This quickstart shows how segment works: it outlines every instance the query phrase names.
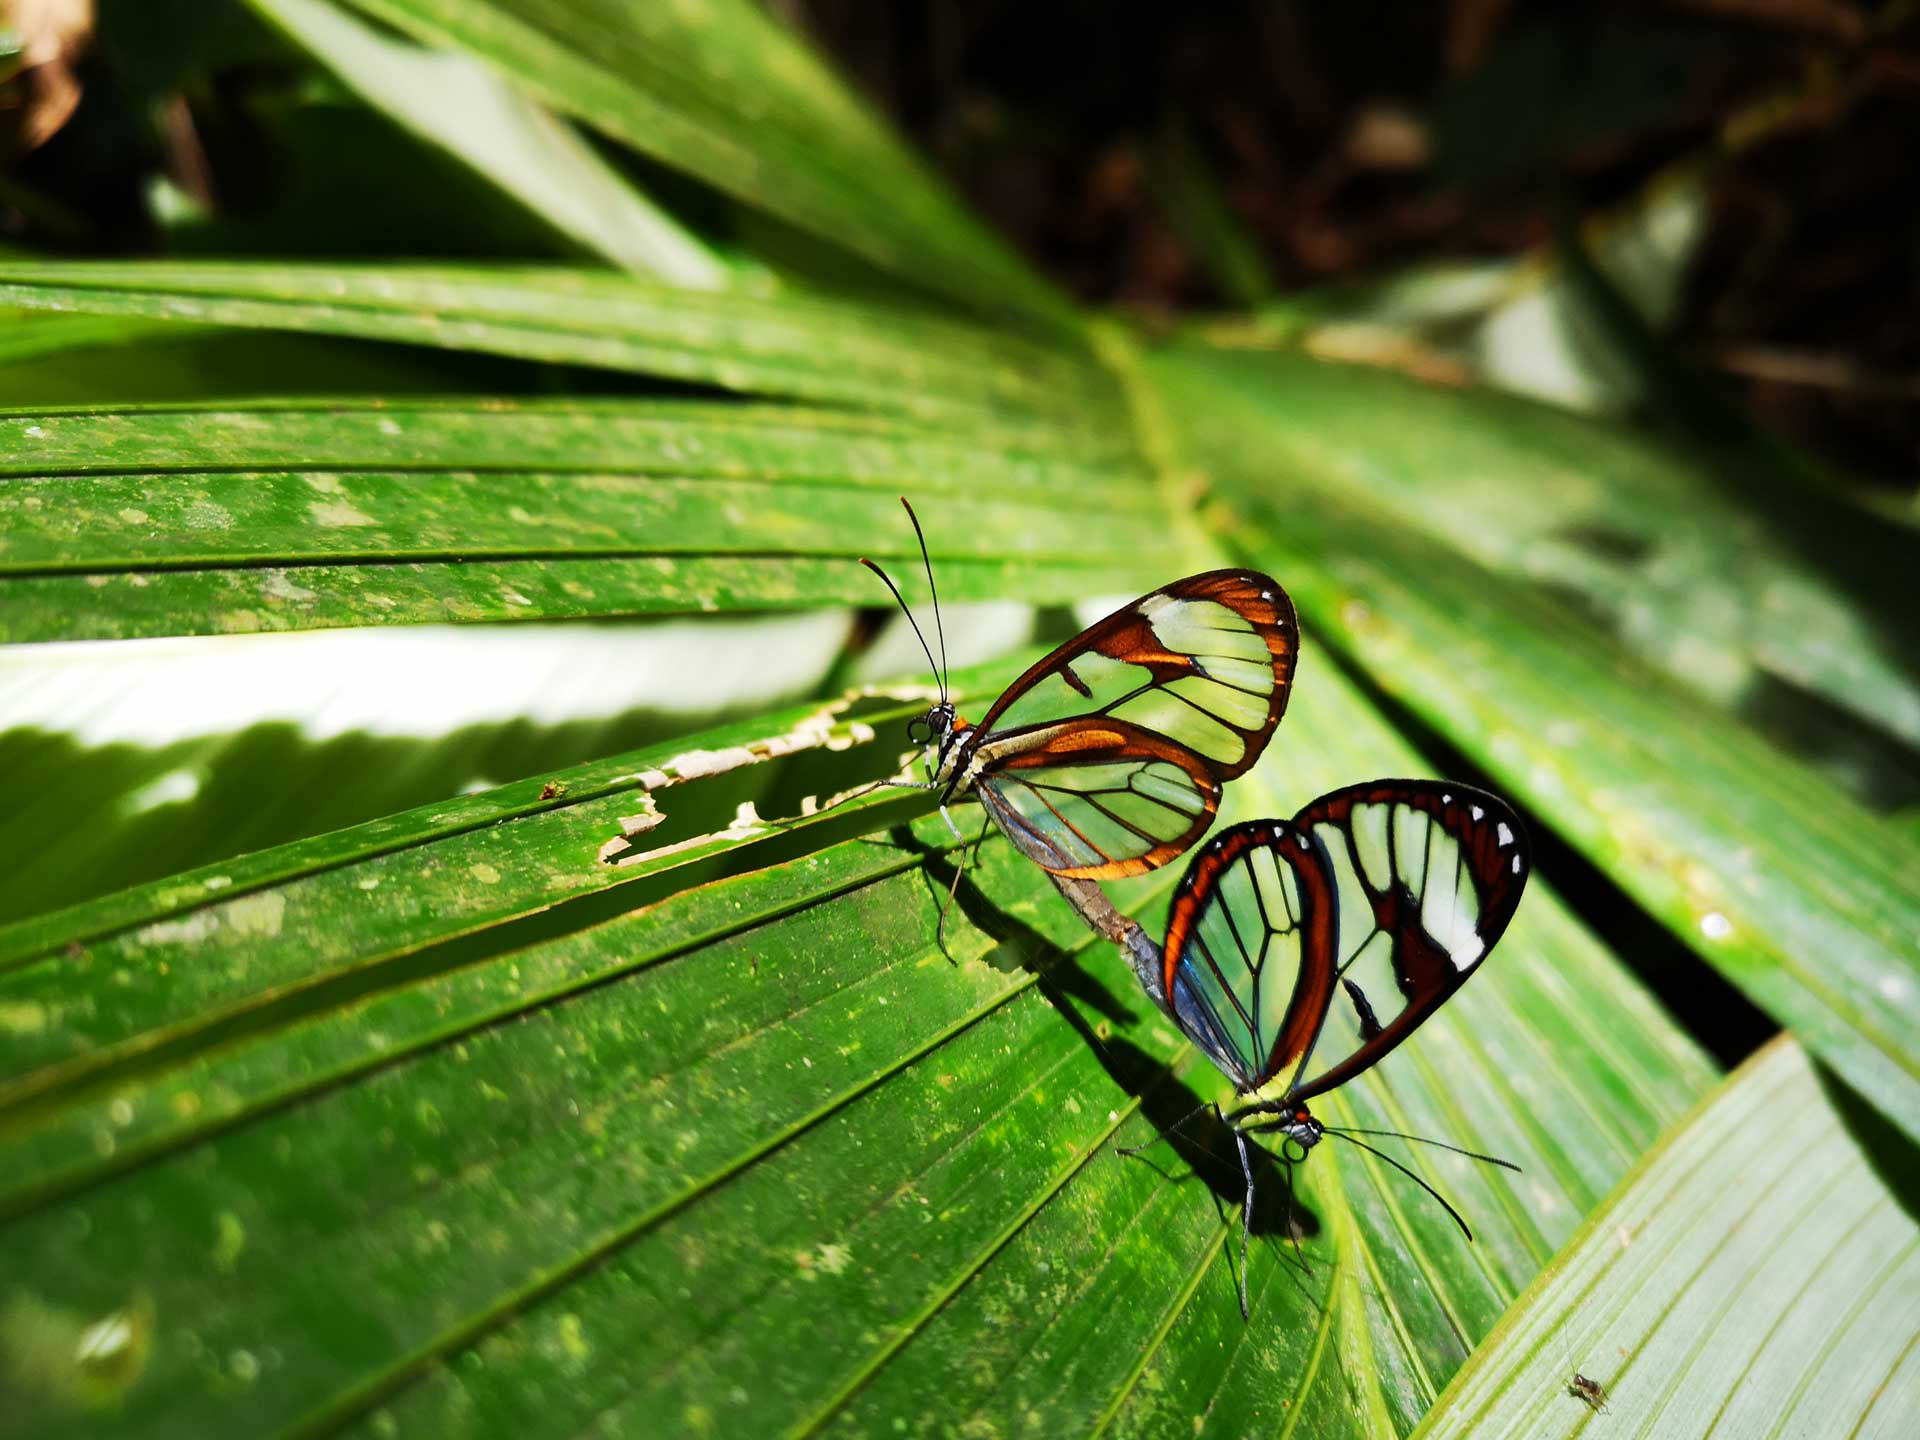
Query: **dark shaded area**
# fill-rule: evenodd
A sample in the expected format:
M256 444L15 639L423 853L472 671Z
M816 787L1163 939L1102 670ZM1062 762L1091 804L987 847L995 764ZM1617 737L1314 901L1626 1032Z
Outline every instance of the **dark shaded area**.
M1920 1222L1920 1146L1829 1069L1816 1061L1812 1067L1816 1078L1850 1134L1857 1140L1864 1159L1909 1217Z
M776 9L807 31L995 225L1043 269L1086 300L1163 311L1284 298L1421 263L1505 258L1551 243L1565 221L1631 205L1659 179L1689 167L1707 180L1709 227L1666 343L1775 431L1908 496L1920 450L1920 190L1910 179L1920 141L1920 15L1907 0L1621 0L1611 3L1228 0L1209 6L952 0L789 0ZM30 72L0 87L0 238L45 252L575 258L571 243L347 93L236 0L99 0L97 34L70 58L79 107L44 140L31 134L36 83ZM844 256L610 145L607 155L696 228L744 242L830 284Z
M4 833L35 844L0 875L0 925L234 856L336 830L460 794L572 766L741 717L738 713L682 716L635 709L618 716L543 726L525 720L469 725L432 740L355 732L316 742L291 722L271 722L155 748L128 743L88 746L65 734L29 729L0 732L0 774L33 777L32 784L17 787ZM692 835L721 828L733 817L733 807L772 781L771 767L751 767L674 793L670 829ZM158 803L143 803L141 793L167 777L180 777L178 786L152 792ZM662 826L663 843L682 836Z
M796 0L791 9L991 221L1043 267L1088 300L1165 309L1255 301L1432 260L1498 258L1550 243L1563 220L1627 203L1676 166L1705 164L1711 224L1669 342L1779 432L1909 493L1920 442L1920 192L1910 181L1920 134L1920 39L1912 6L1835 0L1649 0L1612 4L1461 0L1432 5L1254 0L1203 6L1020 5L1008 0ZM1257 270L1222 263L1195 195L1210 190L1252 243Z

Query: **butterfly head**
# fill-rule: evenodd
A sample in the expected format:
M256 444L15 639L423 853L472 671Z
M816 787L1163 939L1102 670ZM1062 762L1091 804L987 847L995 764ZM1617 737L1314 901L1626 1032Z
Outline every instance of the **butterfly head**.
M1316 1146L1327 1132L1325 1128L1303 1102L1291 1101L1282 1087L1287 1081L1276 1079L1263 1088L1243 1092L1235 1101L1223 1106L1223 1116L1238 1130L1279 1135L1283 1157L1294 1163L1304 1159L1307 1152Z
M908 728L909 741L914 745L942 755L952 742L953 736L965 726L958 716L956 707L950 700L943 698L928 709L923 716L910 722Z
M949 700L942 698L908 726L909 742L924 751L930 774L940 778L947 775L950 759L954 754L961 738L972 727L958 715L956 706Z
M1325 1132L1323 1126L1304 1105L1297 1105L1284 1113L1279 1128L1284 1138L1283 1145L1298 1145L1300 1153L1290 1159L1303 1159L1306 1153L1319 1143Z

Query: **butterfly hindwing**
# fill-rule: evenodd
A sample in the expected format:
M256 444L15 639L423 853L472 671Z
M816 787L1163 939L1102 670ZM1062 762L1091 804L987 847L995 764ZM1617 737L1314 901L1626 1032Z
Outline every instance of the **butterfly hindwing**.
M1151 869L1179 855L1203 834L1217 807L1222 782L1244 773L1257 759L1285 709L1297 648L1297 627L1290 601L1272 578L1251 571L1222 570L1189 577L1124 606L1036 664L1010 686L968 737L959 759L961 787L971 786L1024 853L1058 874L1106 880Z
M1212 822L1220 795L1218 784L1197 757L1133 726L1110 721L1067 723L1022 744L999 765L985 772L976 789L982 803L1020 851L1050 871L1077 878L1129 875L1162 865L1195 843Z
M1225 830L1198 854L1176 895L1164 953L1166 993L1176 1021L1245 1090L1291 1072L1288 1094L1299 1102L1344 1083L1384 1057L1462 984L1505 932L1531 866L1524 835L1515 812L1494 796L1449 782L1389 779L1346 788L1315 800L1290 822L1262 821ZM1331 1063L1309 1075L1310 1057L1331 1050Z
M1165 996L1177 1022L1239 1087L1246 1090L1307 1052L1326 1012L1339 919L1329 864L1313 836L1288 822L1267 820L1235 826L1214 837L1195 858L1176 893L1163 952Z

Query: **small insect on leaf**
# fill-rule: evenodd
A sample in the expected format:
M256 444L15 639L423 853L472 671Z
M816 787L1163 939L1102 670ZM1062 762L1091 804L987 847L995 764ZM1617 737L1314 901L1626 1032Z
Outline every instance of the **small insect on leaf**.
M1567 1385L1568 1393L1581 1400L1593 1411L1604 1412L1608 1409L1606 1402L1607 1393L1602 1385L1577 1371Z

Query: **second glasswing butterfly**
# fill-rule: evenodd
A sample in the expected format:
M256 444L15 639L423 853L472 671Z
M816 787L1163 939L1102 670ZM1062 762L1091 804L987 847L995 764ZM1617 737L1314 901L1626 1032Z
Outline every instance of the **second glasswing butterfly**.
M946 680L944 636L927 548L917 517L903 496L925 563L942 657L938 663L895 584L876 563L860 560L888 586L912 625L940 685L939 698L909 729L909 739L923 750L927 781L915 787L939 791L942 806L975 797L1020 852L1057 876L1110 880L1159 867L1191 847L1213 822L1224 782L1245 773L1258 759L1286 708L1298 647L1298 629L1291 601L1275 579L1253 570L1222 569L1186 577L1125 605L1044 657L1011 684L975 726L959 716Z
M1357 1136L1383 1136L1418 1141L1514 1170L1506 1161L1401 1132L1329 1127L1313 1115L1307 1102L1349 1081L1383 1059L1458 990L1500 939L1518 905L1532 862L1518 815L1494 795L1448 781L1378 780L1324 794L1289 820L1260 820L1223 829L1196 854L1174 895L1164 946L1156 944L1093 885L1055 881L1092 927L1120 945L1147 994L1235 1085L1237 1095L1224 1106L1201 1105L1171 1131L1212 1109L1233 1133L1245 1182L1240 1275L1241 1312L1247 1314L1246 1261L1255 1192L1247 1135L1280 1135L1291 1209L1291 1171L1326 1134L1349 1140L1416 1180L1472 1238L1460 1215L1418 1175ZM1315 1049L1330 1039L1338 1048L1330 1063L1312 1067Z

